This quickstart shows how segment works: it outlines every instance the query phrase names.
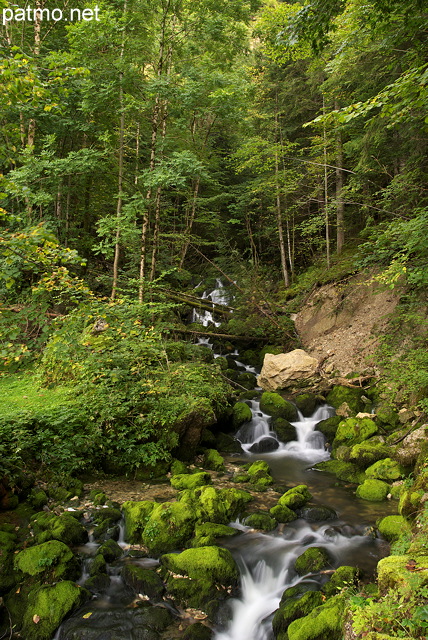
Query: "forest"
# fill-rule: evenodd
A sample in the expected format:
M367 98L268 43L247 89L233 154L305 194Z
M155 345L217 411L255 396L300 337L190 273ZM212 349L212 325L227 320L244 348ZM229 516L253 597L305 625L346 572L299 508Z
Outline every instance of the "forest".
M381 532L396 545L395 555L412 560L426 543L414 533L426 530L426 443L421 440L416 458L390 453L414 428L423 425L428 409L427 295L428 275L428 15L424 0L100 0L97 4L81 0L36 0L33 5L0 0L0 548L0 630L28 640L50 640L63 618L84 602L80 597L44 626L33 620L40 584L28 586L29 607L23 612L13 592L26 570L12 561L12 549L53 539L77 543L38 532L30 544L21 533L12 545L9 517L20 532L44 508L62 506L98 474L142 482L189 473L187 466L203 458L202 473L225 470L219 453L235 453L230 433L253 419L250 408L264 354L279 354L303 347L293 320L314 293L332 284L346 308L349 283L360 282L392 295L397 305L377 334L370 365L311 391L339 409L326 395L364 386L350 414L340 414L347 422L368 409L378 416L377 432L340 441L338 430L323 433L333 446L331 462L362 467L393 458L400 467L397 477L368 476L373 483L402 479L399 515L401 533ZM396 593L392 577L375 596L353 586L345 610L354 612L354 630L345 640L426 637L428 604L425 582ZM154 543L140 522L151 523L149 511L123 507L128 535L158 555L186 546L192 527L225 526L243 510L246 499L223 495L227 516L194 515L205 508L187 496L193 521L172 512L187 535L170 548ZM297 616L273 627L277 640L341 640L342 627L307 635L292 632L293 621L311 612L303 607ZM397 601L415 623L399 626L399 612L387 623L378 622ZM363 487L361 469L340 468L339 480ZM217 640L260 640L261 636L219 636L217 617L208 615ZM262 492L271 482L264 472L244 480ZM74 631L60 640L100 639ZM188 491L212 482L206 478L198 485L177 484L175 488ZM206 297L223 286L219 305ZM371 451L354 450L371 437ZM415 423L398 422L406 410ZM251 372L232 359L236 351ZM204 311L212 313L208 322L200 320ZM99 503L114 509L105 495ZM41 565L57 562L42 556Z

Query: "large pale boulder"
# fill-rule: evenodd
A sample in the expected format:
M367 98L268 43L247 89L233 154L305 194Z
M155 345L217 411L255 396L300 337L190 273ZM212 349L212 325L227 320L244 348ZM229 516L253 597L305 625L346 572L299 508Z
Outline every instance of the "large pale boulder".
M260 387L267 391L274 391L292 386L302 380L307 380L315 375L319 364L317 359L309 355L303 349L297 349L290 352L277 355L267 353L265 356L262 370L257 380Z

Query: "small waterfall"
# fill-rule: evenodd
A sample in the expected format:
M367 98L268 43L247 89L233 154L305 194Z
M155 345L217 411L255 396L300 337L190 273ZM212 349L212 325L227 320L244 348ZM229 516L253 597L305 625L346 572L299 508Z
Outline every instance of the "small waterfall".
M206 290L202 295L202 300L210 301L214 304L223 305L227 305L228 301L226 293L221 280L217 279L216 282L215 289L208 294ZM203 325L204 326L209 326L209 324L214 324L217 328L221 323L214 320L214 313L207 310L198 311L197 309L193 309L192 316L192 321ZM204 339L208 342L202 342L200 338L199 344L207 344L209 347L208 339Z

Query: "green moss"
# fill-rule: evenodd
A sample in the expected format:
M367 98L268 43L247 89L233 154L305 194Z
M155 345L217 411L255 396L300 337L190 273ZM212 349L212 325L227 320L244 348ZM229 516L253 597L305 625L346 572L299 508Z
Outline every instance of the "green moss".
M273 479L270 473L270 467L266 461L259 460L255 462L250 465L247 471L251 482L256 484L261 481L265 486L269 485L273 483Z
M182 640L211 640L213 636L212 630L207 626L201 623L197 622L190 625L185 631L182 636Z
M196 518L195 514L189 509L187 505L179 502L167 502L159 504L152 510L142 533L142 540L152 553L159 554L183 547L192 535Z
M276 528L277 522L272 516L266 513L258 512L259 513L254 513L246 517L244 521L244 525L257 529L267 531L271 531Z
M16 536L13 532L5 531L0 531L0 596L2 596L12 589L20 577L13 569L14 552L16 543Z
M366 478L365 473L353 463L336 460L329 460L316 464L315 467L320 470L335 474L338 479L347 482L351 482L356 484L360 484L364 482Z
M402 594L409 596L423 586L428 585L428 558L425 554L420 556L414 555L401 555L399 556L389 556L380 560L377 566L378 581L379 591L384 592L388 589L399 588ZM415 563L415 570L409 571L407 567L410 560Z
M100 555L109 563L113 562L122 556L123 550L115 540L109 539L100 546L97 551L97 555Z
M208 608L209 603L214 600L218 600L219 594L219 588L210 579L202 579L194 580L187 577L175 577L171 575L167 579L167 591L169 596L172 597L175 603L186 608L192 608L206 612Z
M124 512L126 536L130 543L134 544L138 544L142 542L142 533L151 513L157 504L151 501L141 501L137 502L127 501L122 506L123 514Z
M333 451L335 451L339 445L344 444L351 447L366 440L377 433L377 427L371 418L348 418L340 422L333 443Z
M313 609L309 615L294 621L290 624L287 631L289 640L341 640L343 633L342 629L345 604L344 599L340 596L335 596L322 605Z
M296 421L298 419L298 415L296 406L284 399L280 394L272 392L264 392L261 397L260 402L260 410L275 418L283 418L290 422Z
M388 430L389 426L389 430L397 428L400 424L398 413L394 409L388 405L381 405L376 408L376 419L382 426Z
M293 510L286 506L277 504L268 511L274 519L278 522L283 523L287 523L297 519L297 515Z
M310 547L297 558L295 564L295 570L300 576L309 573L319 572L323 568L331 564L331 559L326 549L319 547Z
M355 585L360 571L355 567L344 565L336 569L329 581L322 588L323 593L330 597L336 595L338 591L344 588L349 588Z
M234 428L239 428L243 423L251 421L252 417L252 413L250 407L246 403L242 402L238 402L233 406L232 417L232 421Z
M71 515L64 513L59 516L52 513L41 512L34 515L31 519L31 525L37 542L41 543L50 540L57 540L69 545L76 545L87 541L88 535L84 527Z
M185 575L194 580L207 580L212 583L228 586L236 584L239 574L237 566L230 552L226 549L215 546L208 546L196 548L188 549L178 554L166 554L161 557L161 565L175 574Z
M232 477L232 481L238 483L245 483L250 482L250 476L245 472L236 472Z
M404 490L402 492L400 496L398 508L399 514L408 517L414 517L420 509L421 503L421 499L424 494L424 490L418 490L416 491L412 489Z
M208 449L204 454L204 467L218 472L224 472L225 470L224 462L224 458L219 454L217 450L213 449Z
M390 449L387 447L379 443L372 443L370 440L362 443L354 445L351 449L349 457L350 460L355 462L360 467L365 468L373 464L378 461L388 457L390 453Z
M308 392L300 394L293 399L297 407L305 417L310 417L314 412L317 406L318 402L317 397L313 394Z
M150 598L161 597L165 591L165 587L161 578L155 571L143 568L134 564L127 564L122 568L121 576L125 584L133 589L137 593L145 595Z
M54 580L72 578L77 578L79 574L79 567L76 558L68 546L61 542L56 540L50 540L50 541L28 548L22 551L15 556L15 567L24 573L32 576L43 575L44 580Z
M360 398L364 393L363 389L354 388L338 385L333 387L326 397L327 403L337 409L344 403L347 403L351 411L356 414L364 409L364 401Z
M391 541L396 540L402 536L406 531L410 531L411 529L410 525L404 517L399 515L391 515L383 518L379 521L378 526L379 531L384 538Z
M257 380L255 375L249 372L244 372L239 374L237 381L241 386L249 390L252 390L257 384Z
M182 461L178 460L174 460L170 467L170 471L172 475L186 474L190 472L189 471L187 467Z
M44 586L29 593L28 603L23 620L22 635L28 640L50 640L58 627L66 616L82 604L89 596L88 592L72 582L66 581L62 581L52 586ZM35 622L36 615L38 619L37 625Z
M322 604L322 594L318 591L308 591L297 599L295 598L290 598L275 612L272 623L275 638L280 633L286 631L290 623L309 614L314 608Z
M327 441L331 443L334 439L337 431L338 426L342 419L340 416L333 416L319 422L316 426L316 430L320 431L326 437Z
M195 528L195 537L192 541L192 547L211 546L215 544L217 538L224 537L229 537L237 535L239 532L238 530L226 525L207 522L208 523L197 524Z
M209 473L205 472L200 472L192 474L179 474L171 477L170 482L172 487L179 490L190 489L194 489L198 487L207 485L212 483L212 479Z
M90 576L95 576L102 573L104 574L107 573L107 566L106 561L102 555L98 553L92 560L90 565L89 572Z
M284 493L278 500L278 505L287 507L294 510L301 507L308 501L312 498L312 496L309 491L306 485L299 485Z
M388 457L375 463L365 470L366 476L369 478L392 481L397 480L405 476L405 469L397 462Z
M179 496L179 502L185 504L194 514L198 522L212 522L222 524L227 524L241 513L248 502L252 500L251 494L240 489L231 488L225 489L218 489L211 486L207 486L191 491L183 491Z
M358 486L356 492L356 496L365 500L370 501L380 501L384 500L387 496L389 492L389 485L384 482L380 480L374 479L366 479L362 484Z
M296 428L288 421L283 418L279 417L273 419L272 424L272 429L276 434L278 439L282 442L286 443L292 441L296 439Z
M42 509L44 505L46 505L48 501L48 497L45 491L37 488L33 488L30 493L29 498L28 496L28 501L34 509L38 511L38 510Z

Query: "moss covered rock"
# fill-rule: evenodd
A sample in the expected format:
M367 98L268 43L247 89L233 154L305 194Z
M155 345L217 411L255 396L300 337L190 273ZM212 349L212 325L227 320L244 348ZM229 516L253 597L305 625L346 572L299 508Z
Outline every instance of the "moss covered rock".
M314 413L316 408L318 404L318 400L316 395L308 392L306 393L302 393L295 397L294 401L299 411L306 417L310 417Z
M163 582L159 575L153 570L140 567L134 564L127 564L122 568L121 576L125 584L137 593L140 593L149 597L150 598L161 598L165 590L166 589Z
M156 503L152 501L127 501L123 503L122 508L124 514L126 537L129 542L133 544L140 544L142 541L142 533L152 512L156 505Z
M306 616L292 622L289 626L287 631L289 640L341 640L343 633L342 629L345 606L344 600L342 596L334 596L324 604L314 609Z
M318 591L307 591L304 594L297 598L288 598L282 606L275 612L272 623L274 633L276 638L279 633L286 632L290 623L309 614L314 608L322 604L322 594Z
M238 530L226 525L207 522L205 523L197 524L195 528L195 537L193 538L191 543L192 547L210 546L214 545L217 539L223 537L231 537L236 535L240 532Z
M247 470L249 476L252 483L256 483L262 479L266 479L269 485L273 483L273 479L270 472L270 468L267 462L262 460L258 460L250 465Z
M401 515L408 517L414 517L419 510L421 505L421 499L424 494L424 490L415 490L411 488L402 490L399 500L398 510Z
M237 382L243 387L249 390L252 390L257 384L257 380L255 375L249 372L243 372L238 375Z
M287 523L297 519L298 516L296 515L295 511L284 505L279 505L279 504L272 507L269 511L270 515L278 522L283 523Z
M333 452L341 445L344 444L351 447L366 440L377 433L377 427L371 418L348 418L339 423L333 443Z
M309 501L312 497L306 485L299 485L285 492L278 500L278 505L287 507L294 510L301 507Z
M380 501L384 500L387 496L389 492L389 485L384 482L380 480L374 479L366 479L362 484L358 486L356 492L356 496L365 500L370 501Z
M334 439L337 431L338 426L342 419L340 416L333 416L317 423L316 430L320 431L326 437L327 441L331 443Z
M213 449L208 449L204 454L204 467L218 472L224 472L225 470L224 462L224 458L219 454L217 450Z
M190 625L184 632L182 636L182 640L211 640L213 637L213 633L211 629L207 626L199 622Z
M315 467L320 470L335 474L338 479L346 482L350 482L356 484L362 484L366 479L364 471L352 463L338 460L328 460L317 464Z
M187 467L185 463L179 460L174 460L171 465L170 467L170 471L172 475L186 474L189 473L188 467Z
M333 508L323 505L312 505L310 506L306 505L298 510L298 516L310 522L316 522L332 520L337 518L337 513Z
M349 460L353 462L362 468L366 468L383 459L388 457L390 454L390 449L386 446L382 444L369 440L353 446L350 451Z
M109 539L100 546L97 551L97 555L101 555L105 560L106 562L111 563L118 559L122 556L123 550L115 540Z
M383 537L390 541L396 540L406 533L411 531L411 528L407 520L403 516L397 515L392 515L382 518L378 523L378 527L379 531Z
M281 417L291 422L298 420L298 414L296 406L283 398L280 394L273 392L264 392L261 397L260 402L260 410L265 413L275 418Z
M161 563L168 571L173 573L187 576L194 580L206 580L212 583L227 586L236 584L239 577L239 572L236 564L230 552L226 549L215 546L208 546L196 548L188 549L178 554L166 554L161 557Z
M322 588L323 593L330 597L336 595L342 588L349 588L355 584L358 578L359 572L358 568L344 565L335 570L335 571L330 579Z
M238 428L246 422L252 421L252 413L250 407L244 402L237 402L233 407L232 416L232 420L234 428Z
M35 538L38 543L42 543L51 540L57 540L62 542L67 545L75 545L83 543L88 540L88 535L86 529L72 516L65 512L59 516L52 513L41 512L34 515L31 519L31 524Z
M14 554L17 539L15 534L11 531L4 531L0 530L0 596L5 595L15 585L18 580L18 576L14 570L13 566Z
M252 500L251 494L243 490L234 488L220 489L211 486L207 486L191 491L184 491L178 496L179 503L184 504L194 515L198 522L212 522L222 524L227 524L241 513L244 509L246 504Z
M271 531L277 527L277 521L272 516L266 513L261 512L257 512L249 515L245 518L244 523L247 526L257 529L265 531Z
M299 575L303 575L310 573L318 572L331 564L331 559L325 548L321 547L310 547L303 552L295 561L295 570Z
M391 481L397 480L405 476L405 469L397 462L389 458L385 458L374 463L374 464L367 468L365 473L368 478L375 478L375 479Z
M194 489L198 487L207 485L212 483L212 479L209 473L205 472L200 472L192 474L179 474L171 477L170 482L172 487L179 490L190 489Z
M356 414L364 409L365 404L361 397L364 395L364 390L359 388L354 388L338 385L333 387L326 397L327 403L337 409L344 403L347 403L352 413Z
M32 576L41 575L45 581L52 581L62 579L77 579L80 572L80 568L76 558L68 546L61 542L56 540L50 540L50 541L28 548L22 551L15 556L15 567L25 574Z
M273 419L272 424L272 429L276 434L277 438L282 442L285 443L296 440L296 428L287 420L281 417Z
M208 579L201 579L195 580L186 576L170 574L166 580L166 588L169 597L173 599L176 604L186 608L191 608L203 611L207 613L210 611L210 604L218 600L222 593L225 595L227 593L225 589Z
M146 524L142 532L142 540L152 553L159 554L181 548L191 538L196 520L196 516L189 508L186 504L179 502L167 502L156 505L151 512Z
M414 555L400 555L398 556L389 556L380 560L377 565L378 583L379 589L382 593L389 589L393 589L398 588L402 594L409 596L417 591L419 588L428 584L428 556L424 555L420 556ZM410 561L411 570L409 570L409 563Z
M84 589L69 581L61 581L54 585L44 586L30 592L27 607L23 618L22 635L28 640L50 640L54 633L65 617L75 609L83 604L90 594Z

